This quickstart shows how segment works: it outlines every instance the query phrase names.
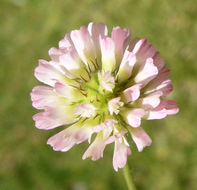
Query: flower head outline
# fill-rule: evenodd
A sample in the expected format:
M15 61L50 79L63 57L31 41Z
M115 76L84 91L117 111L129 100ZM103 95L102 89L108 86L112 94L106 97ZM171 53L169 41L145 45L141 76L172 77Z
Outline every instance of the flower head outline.
M136 38L130 42L130 31L126 28L114 27L110 36L108 36L108 30L105 24L101 23L89 23L88 27L83 26L78 30L73 30L60 41L58 48L51 48L49 51L50 61L39 60L39 65L35 70L35 77L46 85L34 87L31 93L32 104L35 108L45 110L33 116L37 128L47 130L66 125L70 126L48 139L47 144L51 145L54 150L64 152L69 150L75 145L88 140L90 145L82 157L84 159L91 157L93 161L101 158L107 144L114 143L113 167L117 171L125 166L128 156L132 153L127 138L129 132L137 147L138 151L142 151L144 147L151 145L152 141L148 134L141 128L141 120L144 119L148 120L161 119L169 115L177 114L178 110L176 101L163 99L172 91L171 79L169 77L170 70L166 66L163 59L151 44L148 43L146 39L140 39ZM97 133L95 138L92 142L91 135Z

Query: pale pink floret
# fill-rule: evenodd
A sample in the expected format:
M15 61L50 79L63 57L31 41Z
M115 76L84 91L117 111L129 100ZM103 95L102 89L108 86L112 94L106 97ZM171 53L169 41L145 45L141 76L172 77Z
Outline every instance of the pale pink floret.
M170 100L162 100L159 105L155 108L154 109L150 109L147 117L148 120L157 119L162 119L166 117L168 115L173 115L178 113L179 109L176 107L178 103L176 101Z
M60 82L56 82L54 88L57 93L62 96L66 97L70 97L72 89L73 90L75 89L73 89L69 86Z
M132 52L136 54L138 61L142 62L148 58L153 58L156 53L155 49L152 45L148 43L146 39L139 39L141 40L137 41L132 51Z
M128 156L131 154L131 149L130 151L129 145L125 138L126 137L122 137L115 140L114 154L113 157L113 166L115 171L118 171L118 168L123 168L126 164Z
M154 62L154 64L157 68L159 72L163 67L164 69L165 63L164 58L160 56L159 52L156 52L154 56L153 55Z
M141 124L141 119L144 115L145 114L144 109L138 108L134 108L136 109L131 109L128 111L127 111L125 115L127 123L131 126L135 128L139 127Z
M62 50L67 50L65 49L72 47L70 46L74 47L74 45L71 39L70 34L66 34L64 38L65 39L60 40L59 43L59 48Z
M155 91L157 92L154 92L143 98L142 98L141 102L142 100L142 106L145 108L153 108L157 107L160 103L160 97L164 94L160 91Z
M95 115L95 112L96 108L91 104L82 104L78 106L77 106L74 111L75 116L76 115L80 115L82 117L86 117L88 118Z
M63 81L65 76L64 73L58 66L44 60L39 60L39 66L35 69L35 73L34 73L36 78L40 81L51 86L55 86L54 85L57 80L59 81Z
M101 23L96 24L91 22L88 26L88 30L93 40L94 45L97 55L98 60L100 63L100 58L99 58L101 55L101 53L100 40L106 37L108 33L108 30L105 24Z
M67 52L63 49L58 49L54 47L53 47L51 48L50 48L48 53L51 59L56 62L59 62L59 57L65 53Z
M74 125L64 130L53 136L48 139L47 144L51 145L55 151L60 151L65 152L69 150L71 148L76 144L78 144L82 142L91 138L92 132L91 128L87 126L82 126L84 127L80 128L79 127Z
M130 102L134 101L138 99L140 95L140 91L142 84L138 83L138 84L132 86L123 91L123 95L125 100L127 103Z
M138 73L137 74L134 80L135 80L136 83L143 83L143 85L145 85L153 79L158 74L158 70L156 66L154 65L153 60L152 58L148 58L148 60L147 58L145 64L141 65L141 66Z
M146 39L139 39L141 40L137 39L136 39L132 49L132 52L137 55L138 55L138 54L141 48L142 50L143 46L146 46L144 45L148 42L147 41Z
M56 91L56 97L58 97L61 102L61 104L63 100L65 104L70 102L72 99L72 101L76 101L80 100L80 99L82 96L79 91L76 90L78 89L71 87L73 86L70 86L66 84L64 84L60 82L56 82L54 88L55 93Z
M78 77L79 77L81 73L82 75L81 70L85 69L84 68L84 65L78 55L76 51L73 47L71 47L67 49L67 53L60 56L59 58L59 62L62 66L66 68L67 71L73 75L73 76Z
M114 142L118 139L123 137L127 132L126 130L119 131L116 129L114 130L115 132L113 135L106 139L105 144L110 144Z
M105 148L106 144L104 143L104 139L100 138L102 137L97 137L94 141L88 148L84 154L82 158L83 160L89 157L93 157L91 158L94 162L95 161L103 157L103 152Z
M124 105L124 103L120 101L120 97L116 97L118 98L115 98L109 101L108 104L108 106L109 112L112 116L114 112L116 115L121 111L118 109Z
M171 92L173 88L172 87L171 83L171 79L168 78L170 73L170 70L166 67L164 66L159 72L157 76L157 77L153 78L155 79L153 80L149 83L145 89L146 89L146 92L144 93L148 93L159 90L162 91L164 96L165 96Z
M127 51L129 50L125 50L125 52L123 56L122 60L120 64L119 70L117 75L118 77L118 81L120 82L124 81L128 79L132 76L132 72L133 68L136 63L136 58L135 54L132 54L134 53Z
M31 93L32 106L38 109L43 109L48 106L53 104L57 102L58 98L56 95L56 94L53 90L53 88L45 86L37 86L35 87L34 87Z
M117 121L112 119L107 119L109 120L106 120L102 123L98 125L96 125L93 129L94 132L99 132L107 128L111 127L115 127L115 125L113 124L119 123Z
M152 144L152 141L148 134L140 127L138 127L138 128L130 130L131 136L132 134L132 139L133 139L137 147L139 152L141 152L142 151L144 147L149 146Z
M107 38L100 39L101 54L102 68L104 72L109 72L107 71L111 72L114 71L116 66L115 51L115 45L113 40L111 39L113 38L105 37Z
M92 157L92 160L98 160L98 159L103 157L103 152L107 144L106 142L109 137L111 134L113 129L111 128L116 126L113 125L118 122L117 121L109 119L110 120L107 120L99 126L95 126L93 129L93 132L96 132L98 128L100 132L102 129L102 133L98 133L98 134L93 143L91 143L91 144L86 151L83 156L82 159L85 159L89 157ZM105 125L105 127L103 129L101 126Z
M50 107L46 108L44 112L42 112L38 113L33 116L33 120L35 121L35 125L37 128L46 130L51 129L58 127L62 125L70 124L76 121L77 120L72 114L71 110L69 106L56 106L54 107Z
M83 26L79 29L81 30L75 30L71 32L71 38L74 45L81 59L84 63L89 64L90 62L90 60L94 60L96 56L96 51L94 46L93 41L88 30L85 26ZM93 70L93 67L92 68Z
M114 87L115 87L115 80L113 76L111 75L109 71L107 72L103 75L103 76L101 80L101 83L104 89L108 91L112 92Z
M115 45L115 52L117 65L120 65L120 62L124 53L125 49L128 47L130 38L130 30L126 28L114 27L112 31L112 34L111 35Z

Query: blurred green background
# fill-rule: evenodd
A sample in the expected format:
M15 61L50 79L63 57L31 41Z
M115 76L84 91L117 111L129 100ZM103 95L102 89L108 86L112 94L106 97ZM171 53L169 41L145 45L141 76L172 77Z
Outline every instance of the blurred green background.
M21 0L0 0L0 130L0 190L7 190L55 190L120 190L127 189L121 170L116 174L112 167L113 146L108 146L105 151L104 158L96 162L88 160L82 161L81 157L88 145L87 142L75 147L67 153L55 152L46 144L47 138L61 130L42 131L35 128L31 116L38 112L32 108L29 94L34 86L40 84L34 77L33 73L39 58L48 59L48 49L53 46L57 46L59 40L63 38L64 34L83 25L87 25L90 21L103 22L111 29L115 26L130 27L133 36L145 37L160 50L162 56L165 57L166 63L171 70L171 76L173 80L174 90L168 98L179 100L180 113L175 116L170 116L163 120L143 122L142 124L153 140L152 146L145 149L142 153L138 153L135 146L131 143L133 155L129 157L129 163L132 168L131 172L138 190L197 190L197 116L197 61L197 5L196 0L119 0Z

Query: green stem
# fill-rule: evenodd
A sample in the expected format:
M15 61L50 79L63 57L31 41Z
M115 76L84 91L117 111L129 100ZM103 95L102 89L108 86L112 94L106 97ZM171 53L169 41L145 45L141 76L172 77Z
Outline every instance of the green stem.
M128 187L128 190L136 190L134 183L133 183L129 168L128 164L127 163L123 169L123 174Z

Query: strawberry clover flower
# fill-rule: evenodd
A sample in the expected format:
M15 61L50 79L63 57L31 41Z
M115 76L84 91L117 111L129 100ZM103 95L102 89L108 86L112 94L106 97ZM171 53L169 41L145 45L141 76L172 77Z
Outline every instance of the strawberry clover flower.
M137 147L138 151L142 151L144 147L151 145L152 141L151 139L141 126L141 119L151 120L164 118L168 115L172 115L178 113L177 102L173 100L165 100L165 98L172 90L171 80L169 76L170 71L166 66L163 59L151 44L148 43L146 39L140 39L136 38L130 42L130 31L126 28L114 27L110 36L108 36L108 28L102 23L89 23L88 27L83 26L78 30L73 30L60 41L58 48L51 48L49 51L50 61L40 60L38 66L35 70L35 76L38 80L47 85L42 85L34 87L31 93L32 104L36 109L45 110L33 116L36 128L47 130L62 126L68 126L57 134L48 139L47 144L51 145L55 151L60 151L65 152L71 149L75 145L88 140L90 145L81 158L84 159L91 157L92 160L97 160L102 157L105 147L109 144L114 143L113 167L117 171L125 166L128 156L132 153L127 139L130 135ZM95 139L90 138L96 133Z

